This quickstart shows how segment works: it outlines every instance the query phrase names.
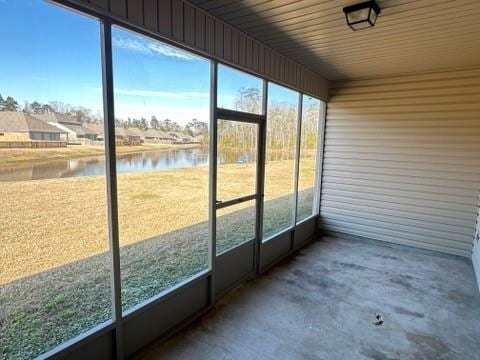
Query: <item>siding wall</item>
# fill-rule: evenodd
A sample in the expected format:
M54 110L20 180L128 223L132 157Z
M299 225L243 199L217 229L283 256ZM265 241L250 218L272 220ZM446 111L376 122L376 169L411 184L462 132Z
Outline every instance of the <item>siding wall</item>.
M477 214L476 224L474 236L474 242L472 258L473 265L477 280L479 291L480 289L480 198L479 198Z
M72 4L81 9L85 8L93 10L151 33L182 46L196 51L207 56L249 71L322 99L328 99L328 82L312 71L292 61L270 48L185 1L179 0L52 0L61 4Z
M472 252L472 235L474 231L480 181L480 69L466 69L457 71L332 83L327 113L321 211L321 224L326 230L352 234L390 242L415 246L470 257Z

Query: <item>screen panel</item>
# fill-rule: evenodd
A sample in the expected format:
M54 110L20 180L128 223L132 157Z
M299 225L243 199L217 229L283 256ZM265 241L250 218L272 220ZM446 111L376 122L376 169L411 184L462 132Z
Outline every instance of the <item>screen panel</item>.
M295 208L294 199L295 166L298 107L299 93L269 82L268 91L267 122L265 172L265 189L263 223L263 240L267 239L294 225L294 212Z
M299 170L297 206L297 223L302 221L310 217L318 212L318 204L315 203L318 199L318 181L317 176L318 172L317 168L319 164L318 159L320 143L320 120L322 105L322 101L305 95L304 94L303 99L301 123L301 136L300 147Z
M256 114L262 114L263 84L263 80L254 76L226 66L219 64L218 67L218 77L217 104L218 108L238 111Z
M112 31L116 128L118 201L122 291L122 304L124 312L199 272L208 268L208 166L210 67L209 61L152 39L115 27Z
M42 1L0 1L0 32L9 36L2 37L3 49L0 58L0 209L0 358L17 359L35 357L95 327L111 320L111 275L107 228L105 157L105 147L102 139L103 123L100 27L97 20Z

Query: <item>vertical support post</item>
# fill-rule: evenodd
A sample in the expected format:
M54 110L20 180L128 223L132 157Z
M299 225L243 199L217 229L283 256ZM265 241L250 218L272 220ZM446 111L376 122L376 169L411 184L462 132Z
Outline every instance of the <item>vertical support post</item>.
M300 162L301 140L302 123L303 101L303 94L299 93L298 99L297 112L297 118L296 139L295 162L295 167L294 172L295 176L294 181L294 208L293 223L293 227L297 226L296 225L298 206L298 196L299 176ZM292 238L291 248L293 251L294 245L293 240Z
M120 259L119 236L118 212L117 191L116 158L114 107L113 78L111 21L104 19L101 23L101 45L102 67L103 102L104 120L104 135L106 158L107 204L111 267L112 274L111 278L113 319L115 323L115 333L116 355L116 359L123 359L123 329L122 318L121 295Z
M318 215L320 210L321 195L321 191L323 178L323 161L325 141L324 142L325 137L326 119L327 105L324 101L320 100L319 118L317 148L316 170L315 175L315 180L314 205L314 215Z
M262 108L263 122L259 123L258 128L258 137L257 144L258 148L257 155L257 180L256 187L257 191L256 208L256 236L254 256L254 268L257 275L261 272L261 251L263 236L263 224L264 202L265 173L266 161L266 144L267 118L268 92L268 82L263 79L262 98Z
M211 271L209 286L210 286L209 305L213 306L215 302L215 298L216 262L216 204L217 182L217 62L212 59L210 69L211 73L210 90L210 124L209 155L209 235L208 258L210 273Z

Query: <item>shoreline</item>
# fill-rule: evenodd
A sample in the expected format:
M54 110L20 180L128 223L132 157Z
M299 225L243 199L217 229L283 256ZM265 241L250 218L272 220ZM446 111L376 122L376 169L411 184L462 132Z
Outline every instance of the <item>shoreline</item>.
M75 145L64 148L32 149L0 149L0 167L7 167L12 168L32 163L39 164L43 162L78 159L87 157L102 156L105 154L104 148L100 146L90 145ZM116 146L117 154L130 154L154 151L167 151L172 150L200 148L201 144L144 144L133 146Z

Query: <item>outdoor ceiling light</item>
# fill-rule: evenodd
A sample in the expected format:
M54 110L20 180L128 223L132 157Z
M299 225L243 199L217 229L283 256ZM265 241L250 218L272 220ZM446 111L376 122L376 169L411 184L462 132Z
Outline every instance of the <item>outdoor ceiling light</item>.
M345 15L347 23L354 31L374 26L377 18L380 13L380 9L374 0L371 0L349 6L343 8Z

